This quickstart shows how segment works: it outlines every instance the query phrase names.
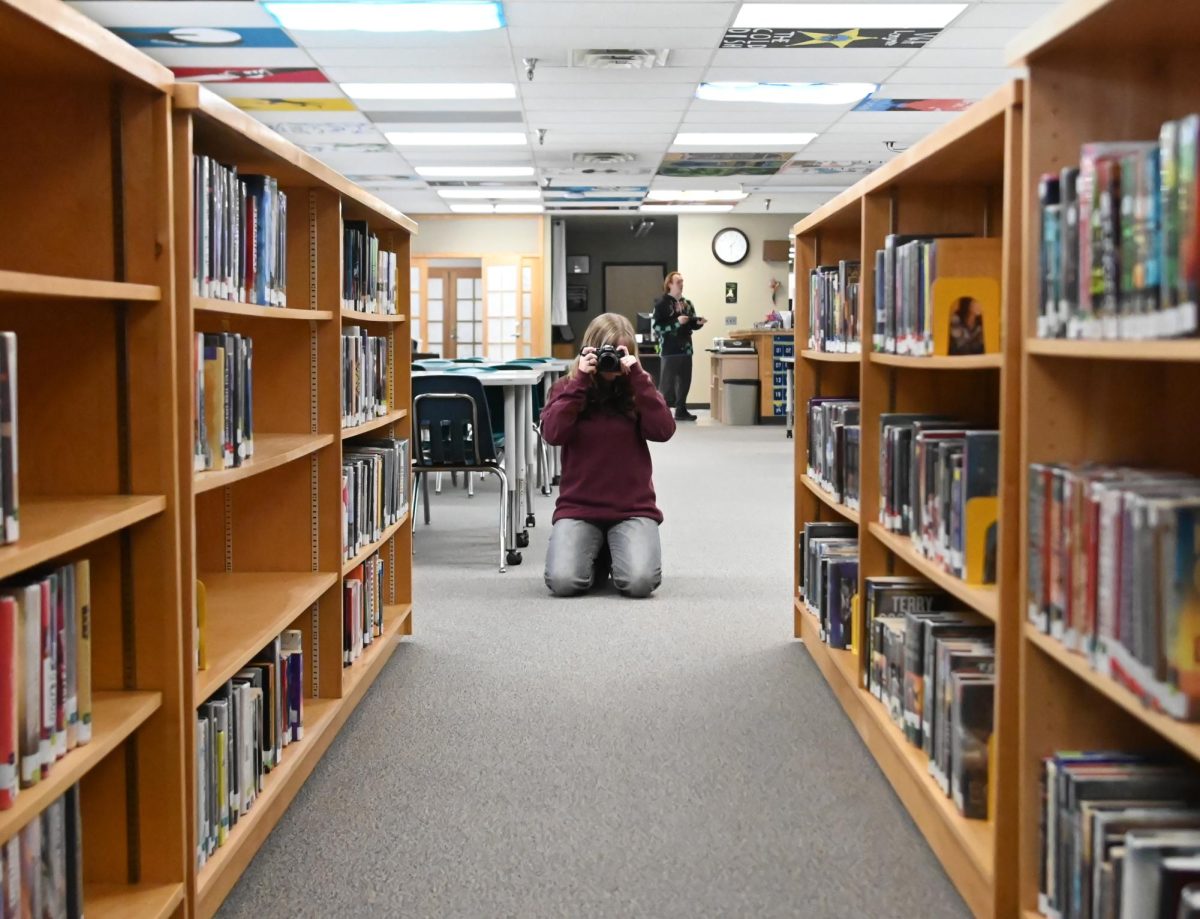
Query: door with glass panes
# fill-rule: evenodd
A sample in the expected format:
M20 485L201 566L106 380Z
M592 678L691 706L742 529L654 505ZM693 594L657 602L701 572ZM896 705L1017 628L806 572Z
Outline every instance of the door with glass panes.
M438 352L446 359L482 356L484 352L483 294L482 273L479 268L430 268L427 273L426 290L426 338L430 349Z
M536 273L533 259L484 258L483 263L483 280L485 303L485 354L492 360L506 360L532 356L532 321L534 285Z

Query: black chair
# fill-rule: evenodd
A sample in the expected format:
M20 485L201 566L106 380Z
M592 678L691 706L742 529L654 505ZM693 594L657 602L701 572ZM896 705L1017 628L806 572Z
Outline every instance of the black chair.
M427 372L413 377L413 485L414 505L424 497L426 523L428 524L428 488L426 475L439 472L492 473L499 477L501 484L500 519L500 572L506 572L506 564L516 565L522 562L521 553L507 545L510 485L500 463L483 384L471 375ZM415 530L416 510L414 506L413 525Z

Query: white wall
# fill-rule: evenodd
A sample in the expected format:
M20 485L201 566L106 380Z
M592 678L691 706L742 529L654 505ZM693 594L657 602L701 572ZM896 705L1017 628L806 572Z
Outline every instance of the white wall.
M786 239L798 218L795 214L765 215L704 214L700 215L680 215L678 223L678 269L684 276L686 297L694 303L698 314L709 319L708 324L693 336L694 368L689 402L706 404L709 399L709 378L710 356L706 351L715 336L724 336L737 329L749 329L753 322L761 321L771 309L786 310L788 303L788 267L786 263L767 263L762 260L762 244L764 240ZM749 255L737 266L724 266L712 255L712 241L715 234L724 227L735 227L745 232L750 242ZM738 300L737 305L725 304L725 284L728 280L738 283ZM769 283L774 277L781 285L772 306ZM726 327L726 316L736 316L736 325Z
M477 257L485 255L504 255L511 254L542 255L540 228L545 219L540 216L524 216L502 217L487 215L413 215L418 224L418 232L413 241L412 255L452 255Z

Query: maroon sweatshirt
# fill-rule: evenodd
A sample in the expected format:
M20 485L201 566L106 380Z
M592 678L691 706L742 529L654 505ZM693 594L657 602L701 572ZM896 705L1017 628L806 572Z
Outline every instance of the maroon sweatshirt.
M647 517L662 523L663 515L657 507L652 480L652 463L647 441L665 442L673 435L676 426L672 414L647 372L638 364L628 372L637 419L611 412L595 411L583 418L579 418L593 376L581 372L556 383L541 413L542 436L550 444L562 447L562 469L559 494L553 521L565 518L601 522L615 522L635 517Z

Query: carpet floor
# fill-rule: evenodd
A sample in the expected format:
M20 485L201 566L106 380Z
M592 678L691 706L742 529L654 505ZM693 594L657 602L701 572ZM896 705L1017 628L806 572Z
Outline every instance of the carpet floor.
M222 907L222 917L314 916L513 917L963 917L967 910L791 630L790 586L791 444L779 427L731 428L702 422L653 447L662 526L665 583L648 601L627 600L608 588L578 599L553 599L541 580L553 498L537 497L537 520L523 564L499 575L493 545L496 486L478 486L474 499L449 484L432 501L433 525L418 527L414 565L414 637L401 646Z

